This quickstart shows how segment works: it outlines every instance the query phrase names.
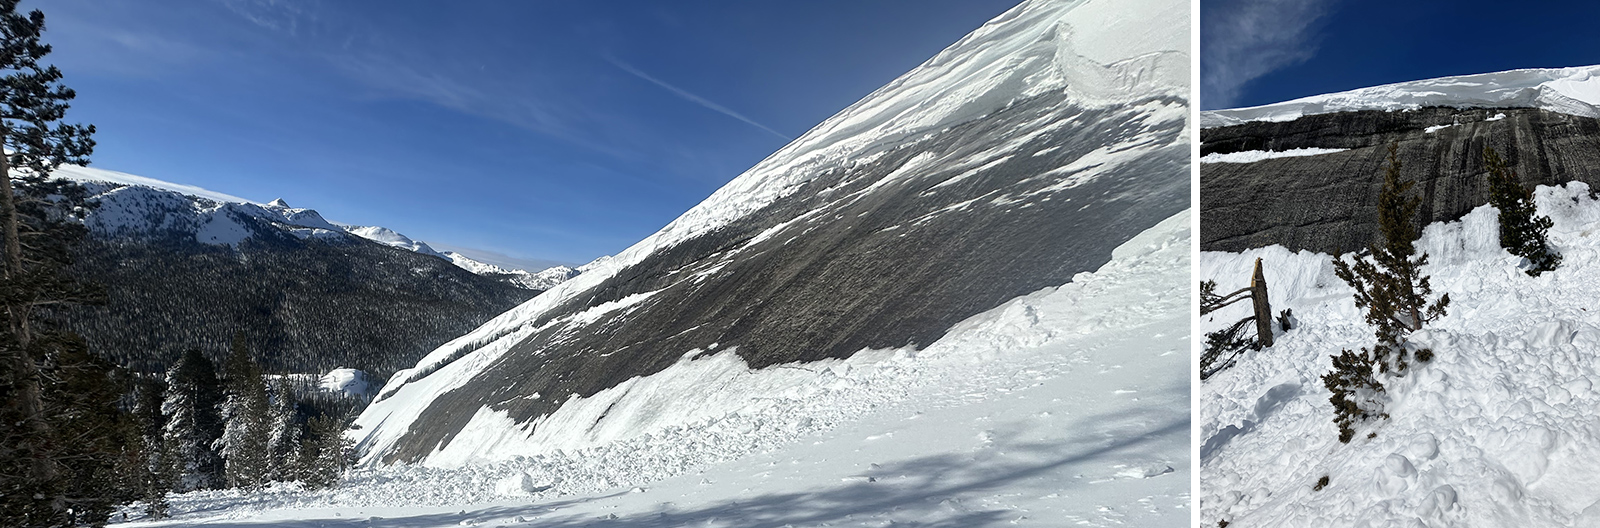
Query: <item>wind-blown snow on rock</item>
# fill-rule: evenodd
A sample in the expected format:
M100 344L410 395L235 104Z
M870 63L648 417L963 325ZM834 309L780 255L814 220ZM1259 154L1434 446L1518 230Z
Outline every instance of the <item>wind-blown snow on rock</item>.
M1600 65L1549 69L1523 69L1404 82L1307 97L1284 102L1252 107L1201 112L1201 126L1207 128L1233 125L1253 121L1289 121L1308 115L1365 110L1399 111L1434 106L1465 108L1537 108L1584 117L1600 118Z
M491 460L539 449L522 441L456 446L469 431L511 431L543 438L558 428L549 420L567 402L630 389L633 380L685 364L711 372L719 361L761 370L853 356L862 350L899 348L934 342L953 324L1022 293L1062 282L1107 262L1115 246L1184 208L1187 201L1187 4L1171 1L1028 1L995 19L927 62L821 124L737 178L657 233L615 256L586 265L583 273L430 353L412 369L396 374L358 421L357 436L369 464L401 461L451 465L473 459ZM623 440L597 431L596 441ZM662 416L663 424L695 418Z
M1293 309L1294 329L1278 334L1273 348L1247 353L1233 366L1200 385L1201 526L1213 526L1223 519L1236 526L1590 526L1600 508L1600 483L1592 462L1600 456L1600 435L1593 412L1600 400L1600 311L1593 305L1600 293L1600 205L1583 182L1558 187L1539 186L1535 192L1539 213L1555 220L1548 239L1565 258L1561 268L1532 278L1522 272L1523 261L1498 246L1497 211L1484 205L1457 221L1428 224L1416 248L1430 256L1426 272L1436 293L1451 296L1450 314L1408 338L1417 347L1430 347L1436 356L1430 363L1415 363L1403 378L1384 374L1390 418L1360 425L1351 444L1339 444L1328 393L1319 377L1331 369L1329 356L1373 344L1373 331L1353 304L1351 289L1334 276L1330 255L1268 247L1236 253L1203 252L1196 268L1201 279L1217 279L1220 292L1246 284L1254 258L1262 258L1274 310ZM1239 307L1204 319L1197 335L1242 316ZM1312 489L1323 475L1330 479L1325 490Z

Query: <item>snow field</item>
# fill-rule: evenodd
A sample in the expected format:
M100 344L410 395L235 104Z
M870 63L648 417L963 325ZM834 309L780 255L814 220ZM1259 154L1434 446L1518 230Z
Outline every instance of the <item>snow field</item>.
M1187 354L1189 213L1184 211L1124 244L1100 271L1080 274L1069 284L1025 295L955 326L944 338L923 349L865 351L850 359L751 371L727 351L687 362L588 399L571 399L549 420L590 424L603 433L590 437L569 433L572 444L494 461L465 457L451 468L404 466L360 470L341 488L316 493L283 486L249 498L233 492L198 492L175 497L176 518L157 525L272 523L293 526L417 526L529 524L535 526L884 526L895 522L961 527L1012 521L1023 526L1186 526L1189 518ZM591 416L595 406L615 406L602 420Z
M1253 260L1262 257L1274 311L1291 308L1298 324L1277 336L1275 347L1247 355L1200 386L1201 525L1227 520L1235 526L1600 526L1600 478L1593 461L1600 456L1600 391L1600 276L1600 205L1582 182L1536 189L1538 212L1554 219L1549 242L1566 258L1561 268L1534 278L1520 271L1527 263L1498 247L1496 210L1482 205L1458 221L1427 225L1417 248L1431 256L1426 268L1436 293L1451 295L1450 315L1409 337L1412 344L1435 351L1432 363L1414 363L1404 377L1380 376L1387 389L1389 419L1363 424L1351 444L1338 444L1332 409L1320 376L1331 369L1329 355L1373 344L1375 338L1351 300L1352 291L1332 273L1331 257L1274 246L1237 253L1202 252L1197 276L1218 280L1219 291L1231 291L1246 284ZM1197 336L1243 316L1248 308L1236 306L1203 319ZM1312 486L1325 475L1330 485L1317 492Z

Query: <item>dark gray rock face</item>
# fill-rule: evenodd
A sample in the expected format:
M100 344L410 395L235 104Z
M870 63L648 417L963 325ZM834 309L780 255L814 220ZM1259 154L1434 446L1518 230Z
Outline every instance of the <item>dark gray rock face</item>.
M1117 245L1188 207L1189 163L1182 121L1151 121L1137 107L1144 103L1186 106L1183 100L1155 98L1106 109L1076 108L1054 92L1020 102L992 114L941 131L900 141L901 146L871 163L822 173L788 196L719 230L659 251L528 325L533 326L636 294L654 292L646 301L579 327L557 325L526 338L469 382L431 402L402 440L380 458L384 463L417 461L451 440L482 406L504 411L521 424L551 413L572 395L589 396L634 377L658 373L695 349L732 347L753 368L848 357L863 349L924 345L938 340L953 324L1025 293L1069 282L1075 274L1103 266ZM1130 162L1046 175L1094 151L1147 138L1156 148ZM909 165L915 158L964 159L1058 124L1027 141L995 165L969 175L970 166ZM1074 178L1098 171L1100 175L1073 186Z
M1205 163L1201 165L1201 248L1210 251L1237 251L1276 244L1295 250L1337 253L1360 250L1379 239L1376 208L1389 144L1397 142L1403 177L1416 182L1411 192L1424 198L1419 211L1423 223L1454 220L1489 200L1481 154L1486 146L1494 148L1513 165L1523 185L1557 185L1576 180L1600 188L1600 120L1535 109L1475 109L1427 108L1400 112L1368 111L1313 115L1286 122L1256 122L1202 130L1202 155L1257 150L1281 151L1298 148L1335 148L1351 150L1323 155L1269 159L1252 163ZM1454 125L1428 133L1428 126ZM1504 119L1487 120L1500 113Z

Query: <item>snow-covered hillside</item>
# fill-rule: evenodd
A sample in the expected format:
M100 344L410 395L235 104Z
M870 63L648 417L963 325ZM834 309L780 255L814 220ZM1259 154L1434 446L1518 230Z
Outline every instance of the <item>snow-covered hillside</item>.
M250 497L234 491L192 493L173 497L174 518L153 526L264 524L287 526L605 526L628 527L872 526L1188 526L1190 515L1188 379L1189 213L1184 211L1121 245L1101 269L1074 277L1070 283L1024 295L957 325L946 337L925 347L875 351L840 360L752 372L732 353L684 363L572 408L551 420L589 421L606 406L625 410L668 392L676 403L597 432L563 431L563 444L490 463L444 469L403 465L361 470L337 490L313 492L280 486ZM515 441L497 430L465 431L452 447Z
M1306 115L1365 110L1399 111L1432 106L1492 108L1529 107L1580 116L1600 118L1600 65L1549 69L1523 69L1404 82L1313 96L1262 106L1202 112L1201 125L1206 128L1234 125L1252 121L1290 121Z
M444 259L476 274L496 277L526 289L545 290L577 274L576 270L560 266L535 272L486 264L455 252L439 252L427 245L384 227L351 225L327 221L315 210L291 207L280 198L264 204L206 189L108 170L64 164L54 172L55 176L79 181L89 187L92 198L101 204L87 218L87 224L95 235L106 238L189 237L204 244L236 245L258 234L257 228L277 229L299 238L343 239L348 234L382 244Z
M1220 292L1244 286L1254 259L1262 257L1274 310L1293 309L1295 328L1277 335L1275 347L1250 353L1200 386L1201 526L1315 526L1600 526L1600 475L1593 466L1600 453L1600 306L1600 203L1583 182L1558 187L1540 186L1535 193L1539 212L1554 219L1549 241L1566 258L1561 268L1534 278L1519 270L1520 259L1499 248L1496 211L1483 205L1458 221L1428 225L1416 248L1429 255L1433 289L1451 296L1450 315L1408 338L1416 346L1433 348L1434 360L1413 366L1404 377L1384 376L1390 418L1364 425L1350 444L1339 444L1328 393L1319 377L1331 369L1329 355L1373 344L1373 332L1352 303L1352 290L1333 275L1330 255L1305 252L1293 253L1276 246L1235 253L1205 252L1197 264L1198 277L1217 279ZM1240 316L1236 311L1205 320L1197 335ZM1313 488L1324 475L1330 482L1320 491Z
M994 19L925 63L832 117L746 172L671 223L615 257L594 262L583 273L430 353L414 369L396 374L358 421L356 436L370 464L403 460L446 466L566 448L573 430L590 430L584 446L627 440L631 435L611 435L605 423L565 428L558 420L613 420L631 413L656 415L656 429L667 430L701 419L693 407L661 398L646 406L585 414L614 391L625 393L670 360L720 352L727 336L748 338L737 353L775 356L768 364L858 353L847 344L936 339L948 326L915 329L932 337L887 335L954 316L950 324L1015 294L988 300L982 286L1033 279L1079 264L1070 258L1103 258L1116 244L1184 207L1175 193L1187 196L1188 4L1174 1L1031 0ZM1052 230L1050 243L1097 242L1105 247L1065 248L1036 260L998 253L993 247ZM1010 261L968 265L1005 273L951 285L949 268L988 257ZM868 267L895 249L907 252L892 272ZM879 316L896 318L872 328L849 326ZM876 297L858 291L909 285ZM964 240L967 226L994 228ZM660 406L684 407L685 414L659 413ZM871 283L845 288L829 280ZM760 330L784 337L761 340ZM781 270L791 260L800 272Z

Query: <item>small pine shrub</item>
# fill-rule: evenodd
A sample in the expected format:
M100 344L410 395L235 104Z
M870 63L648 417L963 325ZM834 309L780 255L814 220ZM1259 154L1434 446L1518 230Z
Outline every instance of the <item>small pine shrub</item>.
M1327 475L1320 477L1313 489L1315 491L1320 491L1328 486L1330 482L1330 477Z
M1360 354L1345 350L1332 358L1334 369L1323 376L1324 385L1332 394L1330 401L1335 411L1335 422L1339 430L1339 441L1346 444L1354 437L1356 424L1380 415L1382 411L1381 396L1384 392L1384 387L1374 376L1374 355L1365 348Z
M1536 277L1544 272L1556 269L1562 261L1562 256L1548 248L1546 232L1554 223L1548 216L1535 216L1536 209L1531 191L1521 185L1517 180L1516 174L1494 150L1486 147L1484 153L1484 160L1491 197L1490 204L1498 209L1500 245L1511 253L1528 259L1532 265L1525 273Z

